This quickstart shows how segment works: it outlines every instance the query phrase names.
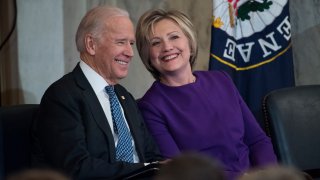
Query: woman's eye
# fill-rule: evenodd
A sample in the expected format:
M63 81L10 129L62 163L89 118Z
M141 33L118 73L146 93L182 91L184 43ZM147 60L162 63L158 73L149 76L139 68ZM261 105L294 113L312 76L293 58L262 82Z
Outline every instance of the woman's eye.
M157 41L155 42L150 43L152 44L150 45L155 46L161 43Z
M176 35L174 36L172 36L171 39L174 39L172 40L177 39L180 37Z

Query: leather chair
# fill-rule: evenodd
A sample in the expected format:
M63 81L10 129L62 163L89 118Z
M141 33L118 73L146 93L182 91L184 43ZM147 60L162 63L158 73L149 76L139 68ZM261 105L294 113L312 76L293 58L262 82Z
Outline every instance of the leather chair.
M265 126L268 135L270 135L272 141L277 155L280 162L285 165L293 166L309 174L314 178L320 178L320 85L306 85L304 86L300 86L289 88L280 89L273 91L267 95L264 100Z
M23 105L17 105L5 107L0 107L0 179L4 179L8 175L16 172L22 170L27 169L31 167L31 128L33 119L38 109L38 104L25 104Z

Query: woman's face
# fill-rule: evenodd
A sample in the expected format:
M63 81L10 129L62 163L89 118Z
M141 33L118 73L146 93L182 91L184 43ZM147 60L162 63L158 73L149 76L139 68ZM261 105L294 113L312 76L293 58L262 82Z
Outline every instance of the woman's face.
M151 65L156 69L164 76L171 74L175 74L178 73L183 72L190 69L190 65L189 61L190 57L190 50L189 41L177 23L169 19L164 19L154 24L154 32L151 33L150 38L150 51Z

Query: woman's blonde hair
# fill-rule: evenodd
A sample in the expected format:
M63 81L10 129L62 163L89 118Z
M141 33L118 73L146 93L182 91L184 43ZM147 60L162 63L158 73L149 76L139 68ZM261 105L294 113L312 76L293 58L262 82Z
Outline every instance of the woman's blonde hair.
M188 39L190 48L191 55L189 60L191 67L193 67L198 53L198 47L195 33L193 25L189 18L183 13L179 11L175 10L166 11L161 9L157 9L153 10L150 10L144 13L140 18L137 24L136 33L136 43L138 52L143 63L147 69L152 75L155 79L159 80L160 76L160 72L159 72L151 65L150 58L150 36L156 23L164 19L168 19L171 20L177 24Z

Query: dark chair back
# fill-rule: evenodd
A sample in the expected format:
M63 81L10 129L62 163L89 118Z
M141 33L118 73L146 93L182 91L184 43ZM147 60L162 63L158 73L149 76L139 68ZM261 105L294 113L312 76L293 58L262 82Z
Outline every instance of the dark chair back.
M9 174L31 167L31 128L33 119L35 116L38 109L38 105L34 104L26 104L24 105L19 105L4 107L0 107L0 169L0 180Z
M320 177L320 100L320 85L308 85L304 86L299 86L291 88L287 88L276 90L268 94L264 100L265 120L266 133L270 135L277 155L281 163L287 165L294 166L308 173L314 177Z

